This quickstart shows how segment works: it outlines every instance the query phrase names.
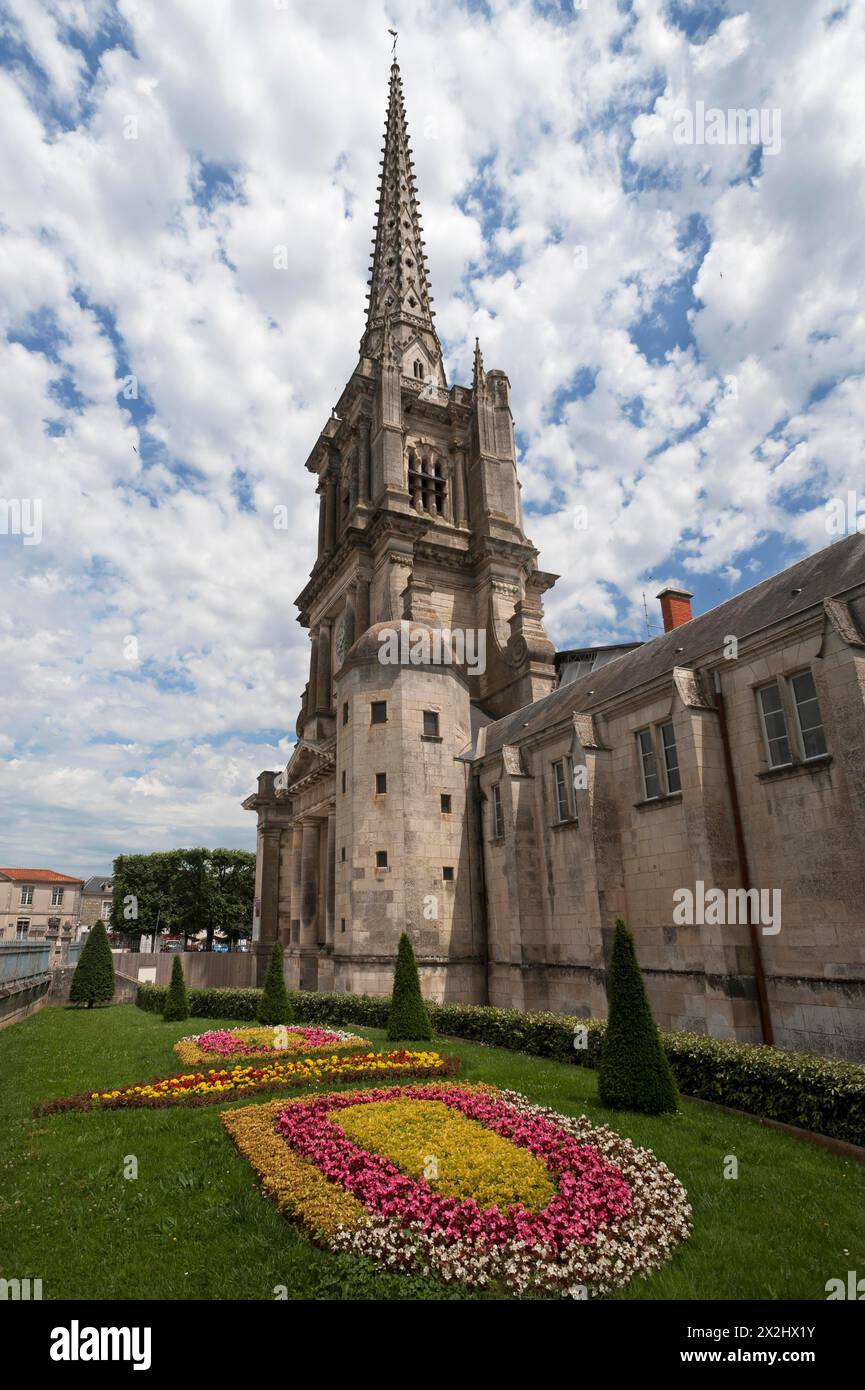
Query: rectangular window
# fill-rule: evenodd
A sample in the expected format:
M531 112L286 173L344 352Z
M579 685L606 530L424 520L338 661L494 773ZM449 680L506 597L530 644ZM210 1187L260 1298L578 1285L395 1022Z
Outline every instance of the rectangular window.
M29 931L29 919L18 919L16 926L16 939L22 940L27 938Z
M388 868L388 854L386 850L378 850L376 853L376 868Z
M658 774L656 754L651 730L647 729L639 732L637 736L640 758L643 796L645 800L656 799L661 795L660 780Z
M452 809L452 798L450 794L441 794L441 812L444 814L450 814Z
M791 676L790 684L792 688L803 754L805 760L826 755L827 748L814 679L810 670Z
M375 701L371 703L371 722L373 725L387 723L387 701Z
M572 819L573 815L570 801L568 781L568 764L570 760L562 759L553 763L555 800L557 821L560 823Z
M346 847L342 845L341 850L341 862L346 862Z
M439 737L439 713L432 711L423 711L423 733L425 737Z
M345 934L346 928L346 919L341 919L341 932Z
M780 687L776 681L758 691L768 758L771 767L786 765L792 763L792 758Z
M681 781L674 727L672 721L659 726L663 752L667 791L672 793L681 791Z
M52 890L51 906L61 906L63 902L64 892L63 888L54 887Z
M101 917L104 922L110 920L112 904L110 900L105 900L102 902Z
M375 774L376 794L379 795L387 793L387 774L383 772L379 772Z
M344 795L346 791L346 772L347 771L343 770L341 776L341 790Z
M347 701L343 703L342 712L342 722L343 726L348 725L349 715L349 706Z
M504 823L501 798L501 789L499 783L494 783L491 789L492 796L493 838L500 839L504 837Z
M29 885L21 887L20 901L20 905L31 905L33 900L33 887Z
M443 880L450 882L454 881L454 870L453 866L443 866L442 873Z

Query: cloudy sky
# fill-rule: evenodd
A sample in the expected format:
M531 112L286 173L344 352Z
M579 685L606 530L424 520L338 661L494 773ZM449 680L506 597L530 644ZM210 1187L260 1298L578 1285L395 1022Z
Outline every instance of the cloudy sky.
M238 806L260 769L285 764L309 656L293 603L314 557L315 493L302 463L357 360L389 65L388 26L397 28L434 295L450 380L468 381L473 337L512 381L529 534L560 581L546 604L549 627L559 646L645 635L641 598L674 581L694 590L700 611L827 542L825 501L864 486L863 303L865 0L491 0L487 3L393 0L0 0L0 499L0 862L86 873L106 869L115 853L198 843L253 847L254 818ZM698 144L699 111L760 110L761 144L716 119ZM292 529L273 528L278 506L289 507ZM274 247L287 247L287 269L274 268Z

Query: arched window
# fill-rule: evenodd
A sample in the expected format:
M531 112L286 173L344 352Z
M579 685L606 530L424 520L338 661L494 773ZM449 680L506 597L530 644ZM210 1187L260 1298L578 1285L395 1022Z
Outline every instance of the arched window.
M413 367L414 377L417 379L422 380L424 375L424 370L422 361L419 358L414 361Z

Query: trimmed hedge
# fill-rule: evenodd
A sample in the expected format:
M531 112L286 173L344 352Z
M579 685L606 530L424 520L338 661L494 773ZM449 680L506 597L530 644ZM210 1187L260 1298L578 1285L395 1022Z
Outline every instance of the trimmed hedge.
M698 1033L661 1033L662 1043L681 1093L793 1125L865 1147L865 1067L841 1060L710 1038ZM426 1005L435 1033L597 1069L606 1028L604 1020L576 1018L552 1013L525 1013L479 1005ZM289 991L297 1023L351 1023L385 1029L390 1009L390 998ZM191 1016L254 1022L260 989L189 989ZM166 986L143 984L138 987L137 1006L158 1014L162 1012ZM585 1028L586 1047L574 1048L575 1028Z
M259 996L256 1011L257 1022L268 1025L289 1025L293 1020L292 1005L285 985L283 947L275 941L269 964L263 992Z

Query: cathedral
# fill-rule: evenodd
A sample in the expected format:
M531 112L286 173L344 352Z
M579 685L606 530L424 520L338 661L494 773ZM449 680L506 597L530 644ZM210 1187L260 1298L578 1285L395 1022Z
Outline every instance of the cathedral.
M293 754L284 770L262 772L244 807L258 815L254 940L262 962L279 940L291 988L387 994L401 931L412 939L429 999L605 1016L607 958L616 917L630 922L659 1025L863 1059L865 1038L865 537L855 533L701 616L692 616L689 593L669 588L660 595L664 634L648 642L557 652L544 627L543 595L555 582L524 531L509 378L475 351L471 385L448 385L435 324L399 67L392 63L366 321L356 368L306 462L319 498L317 556L296 606L310 637L309 679L301 697Z

